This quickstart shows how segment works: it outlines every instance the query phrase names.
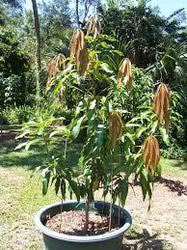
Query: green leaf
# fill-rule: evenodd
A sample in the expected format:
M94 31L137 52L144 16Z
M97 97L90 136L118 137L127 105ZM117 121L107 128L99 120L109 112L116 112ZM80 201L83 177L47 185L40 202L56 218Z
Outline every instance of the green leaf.
M70 187L75 195L77 199L78 202L80 199L80 190L76 182L77 181L71 180L69 182Z
M155 132L158 126L158 120L154 121L151 129L152 133L156 133Z
M107 48L111 48L111 45L108 45L106 42L102 41L104 42L100 42L100 45L104 48L109 49Z
M126 125L124 125L128 128L135 127L140 127L141 125L140 124L130 123L126 123Z
M66 189L66 184L64 179L62 179L61 182L61 187L60 185L61 190L61 194L63 199L65 199Z
M25 147L25 150L28 151L31 145L31 141L27 143Z
M60 186L60 177L57 177L55 184L55 190L56 196L58 194Z
M138 128L136 131L136 138L141 138L139 137L143 134L142 133L146 131L148 129L145 127L140 127L142 128Z
M158 176L161 177L162 172L162 168L161 164L158 164L156 168L156 171L155 171Z
M110 69L108 64L106 63L101 63L101 65L100 65L103 70L108 73L112 73L112 71Z
M20 139L24 137L28 134L29 134L29 130L27 130L25 131L14 139L17 139L15 140Z
M118 50L113 50L114 53L120 56L123 56L124 55L123 52L122 52Z
M72 134L75 139L78 137L81 127L81 125L84 119L84 116L82 117L78 120L76 125L74 126L72 130Z
M32 140L28 142L27 143L25 147L25 151L26 149L28 151L31 145L37 144L36 145L42 140L40 139L34 139L36 140Z
M143 199L144 200L145 200L147 192L147 181L143 173L141 171L140 176L140 184L142 189Z
M165 128L161 127L159 129L162 136L163 140L167 146L168 144L169 146L169 137L167 132Z
M60 127L56 127L54 131L51 133L50 132L49 138L51 138L56 135L61 135L69 137L70 136L70 132L69 129L68 129L64 126L58 126Z
M45 195L46 195L46 194L48 190L49 183L51 174L51 170L50 172L48 168L44 170L42 174L43 175L42 180L42 194Z
M23 142L25 143L21 143L16 146L15 149L16 150L20 149L26 146L28 142Z
M126 134L125 132L125 136L130 140L133 145L135 145L135 141L134 140L133 135L127 132Z
M97 146L100 147L103 145L104 140L105 126L103 124L99 124L98 126L97 135L97 139L96 137L97 141Z
M42 194L45 195L46 195L48 188L48 182L46 178L44 176L42 179Z
M112 112L113 111L112 102L113 101L109 101L109 105L108 103L109 107L108 108L109 112Z
M127 180L123 180L122 182L120 195L119 196L122 207L125 205L126 197L127 199L128 190L129 184L128 186L128 181Z
M96 104L96 100L93 100L90 104L89 109L91 110L95 109Z
M76 107L75 116L76 117L81 111L83 106L83 102L81 102L83 101L79 102L78 106Z

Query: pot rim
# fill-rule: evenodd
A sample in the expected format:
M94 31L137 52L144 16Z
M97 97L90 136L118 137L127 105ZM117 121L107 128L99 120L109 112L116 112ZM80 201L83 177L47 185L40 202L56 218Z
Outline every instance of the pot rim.
M44 207L39 210L35 216L34 221L37 228L40 231L44 234L50 237L60 240L62 240L70 242L77 242L82 243L97 242L104 241L119 237L119 236L123 235L124 232L128 230L132 223L132 218L128 210L121 207L120 208L124 211L126 217L126 221L124 225L118 229L112 232L106 232L108 233L92 236L82 236L70 235L56 232L46 227L41 221L42 214L47 210L57 206L61 205L61 201L53 204ZM73 200L69 200L71 201L67 201L63 202L63 204L72 203L77 203L77 201ZM92 203L102 202L106 204L110 204L111 203L96 200ZM114 204L113 207L119 208L119 206L118 206ZM84 203L84 201L80 201L79 203Z

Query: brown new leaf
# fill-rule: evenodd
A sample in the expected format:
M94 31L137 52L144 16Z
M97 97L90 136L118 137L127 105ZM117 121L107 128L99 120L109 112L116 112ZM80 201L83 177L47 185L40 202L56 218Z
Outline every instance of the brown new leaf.
M59 54L57 55L49 61L48 66L48 81L52 80L50 79L56 76L59 71L63 70L65 66L64 62L66 58L65 57L63 54Z
M160 158L160 150L158 140L153 136L149 136L144 142L144 143L142 147L144 162L145 167L149 168L151 171L155 171L157 165L158 165Z
M117 112L112 112L109 117L109 132L112 142L113 149L115 146L117 141L120 137L122 133L123 124L121 118L120 114Z
M126 87L128 92L129 91L132 89L132 68L131 61L127 58L125 58L121 63L119 67L117 79L119 87L121 87L123 81L125 81Z
M102 30L101 25L101 23L99 19L99 17L100 16L96 15L92 17L89 21L87 25L88 26L87 33L87 34L91 34L89 33L93 34L94 40L97 36L97 35L101 33L101 28Z
M166 127L168 127L169 123L169 118L170 100L170 92L166 84L162 83L158 86L158 87L154 96L153 103L153 109L156 114L159 121L165 123Z
M81 75L84 74L87 68L88 64L88 54L85 40L85 36L83 31L79 29L77 29L73 34L70 44L70 57L74 59L76 63L78 71L79 71Z
M59 54L57 55L49 61L48 66L48 79L46 89L47 92L49 90L53 82L53 78L61 71L65 68L65 59L66 59L64 55L63 54Z

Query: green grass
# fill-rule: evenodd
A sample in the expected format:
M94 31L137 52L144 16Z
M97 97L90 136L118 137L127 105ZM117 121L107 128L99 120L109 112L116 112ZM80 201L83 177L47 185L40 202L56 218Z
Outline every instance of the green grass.
M33 222L33 217L37 210L43 206L58 200L58 199L51 190L49 192L44 198L41 193L40 179L37 175L31 178L32 171L30 171L44 160L45 156L43 152L40 153L35 150L29 151L28 152L24 150L19 152L13 152L14 144L10 141L5 143L1 143L0 150L0 188L1 192L0 201L0 232L1 244L0 249L40 249L42 248L40 244L41 240L34 227Z
M35 232L33 225L32 219L37 210L43 206L51 203L57 200L52 190L44 197L42 196L41 191L39 177L30 178L30 171L25 171L24 169L18 168L16 166L10 169L0 168L1 173L0 180L0 190L2 190L0 201L1 206L0 213L0 234L2 234L3 244L4 249L9 249L8 246L9 244L13 245L20 240L20 245L23 240L23 244L26 247L21 249L32 249L29 245L33 245L34 249L36 249L39 242L39 239Z
M0 249L37 249L42 249L40 236L37 232L33 223L33 218L38 209L45 205L49 204L55 201L60 200L55 195L51 189L45 197L42 196L41 191L40 177L37 175L31 178L32 170L42 163L47 158L41 147L27 151L23 150L14 152L15 144L12 140L0 142L0 194L1 192L0 201L0 234L1 242ZM163 159L160 161L163 166L163 173L167 175L180 176L187 176L187 162ZM76 145L75 148L71 148L69 154L69 164L74 165L79 151L80 145Z
M187 161L181 160L174 160L166 159L162 158L160 162L162 167L162 174L166 175L185 177L187 177Z

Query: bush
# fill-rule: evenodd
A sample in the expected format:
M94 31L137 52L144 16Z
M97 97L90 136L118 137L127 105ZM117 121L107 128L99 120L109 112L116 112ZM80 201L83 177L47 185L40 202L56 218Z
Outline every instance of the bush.
M50 99L45 99L41 100L40 104L31 106L27 105L23 105L18 107L14 106L8 106L5 108L0 109L0 125L9 125L22 124L29 121L30 120L37 120L38 118L45 117L51 114L53 114L54 117L58 116L62 116L64 112L62 108L61 104L57 103L56 100L52 99L48 98ZM70 119L72 119L72 115L70 111L65 118Z
M181 160L185 159L185 157L186 153L185 155L186 150L181 147L176 143L171 143L169 147L167 149L163 149L162 148L161 153L164 158L172 159Z
M2 125L8 125L21 124L25 122L29 121L29 120L33 115L35 111L35 108L28 106L21 106L19 107L6 107L6 108L1 110L0 120Z

